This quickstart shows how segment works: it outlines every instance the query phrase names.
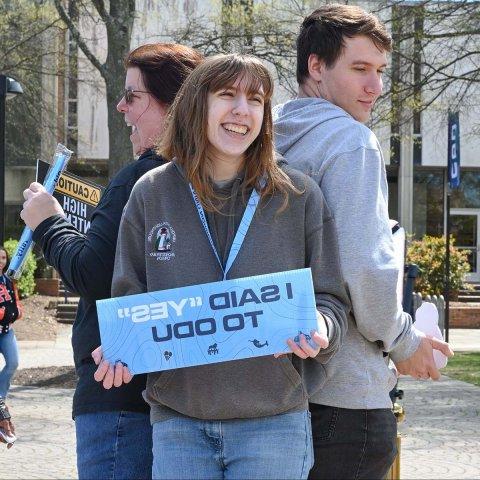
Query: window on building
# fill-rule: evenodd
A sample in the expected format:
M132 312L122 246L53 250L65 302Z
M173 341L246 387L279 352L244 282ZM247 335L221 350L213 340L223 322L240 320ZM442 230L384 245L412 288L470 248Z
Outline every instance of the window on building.
M389 218L397 220L399 219L398 204L398 166L387 166L386 168L388 187L388 202Z
M480 208L480 171L466 171L462 169L460 177L461 181L459 189L452 190L451 195L451 208Z
M444 174L443 170L428 170L415 168L414 172L413 199L413 233L416 238L420 238L426 234L436 236L441 236L444 232Z

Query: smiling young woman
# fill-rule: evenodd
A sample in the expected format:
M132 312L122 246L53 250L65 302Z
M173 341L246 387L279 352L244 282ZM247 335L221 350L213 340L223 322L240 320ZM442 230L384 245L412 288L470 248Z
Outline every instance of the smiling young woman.
M306 478L312 463L311 425L307 406L309 393L319 388L324 379L322 366L338 349L346 328L346 295L341 278L333 222L319 189L312 180L278 162L272 144L271 98L273 82L266 68L254 56L226 55L209 58L193 72L181 89L172 107L160 152L172 162L147 173L135 186L125 211L120 228L112 290L114 297L309 267L312 271L317 308L318 328L310 333L314 344L309 344L303 334L296 341L284 338L293 354L279 357L272 355L148 374L145 397L150 405L153 428L153 478L243 478L256 479ZM103 360L94 376L107 387L118 386L131 378L127 368L118 362L113 368ZM240 239L241 247L233 250L234 240ZM243 223L248 216L249 227Z

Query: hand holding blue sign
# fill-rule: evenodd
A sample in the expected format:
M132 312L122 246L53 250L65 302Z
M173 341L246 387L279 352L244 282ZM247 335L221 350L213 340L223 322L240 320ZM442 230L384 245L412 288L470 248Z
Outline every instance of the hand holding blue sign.
M167 370L267 355L285 351L287 343L289 351L302 358L315 357L321 349L328 346L327 326L324 318L316 309L310 268L229 280L97 301L97 307L103 350L98 349L91 353L98 367L95 379L103 382L105 389L127 383L131 378L130 374Z
M103 382L103 386L106 390L112 388L112 386L119 387L123 384L129 383L132 380L133 376L128 369L128 366L119 361L118 361L113 365L103 358L103 354L102 347L100 346L92 352L92 357L95 363L98 367L94 375L95 380L99 382Z
M321 349L327 348L329 344L326 325L324 317L317 311L317 316L320 333L316 330L312 330L309 335L301 333L296 338L289 338L286 342L292 353L303 359L316 357ZM96 382L102 382L105 389L109 389L113 387L119 387L131 381L133 377L129 370L127 365L120 361L118 361L113 365L103 358L103 354L102 347L100 346L92 352L92 357L95 363L98 367L94 375ZM275 359L285 355L286 353L278 353L274 354ZM314 348L309 342L310 338L316 346Z
M301 333L293 339L288 339L286 343L290 347L291 352L303 359L316 357L321 349L325 349L329 346L328 333L325 318L317 311L318 330L311 330L310 335L308 335ZM275 358L285 355L285 353L274 353ZM313 347L311 343L309 343L310 339L316 347Z

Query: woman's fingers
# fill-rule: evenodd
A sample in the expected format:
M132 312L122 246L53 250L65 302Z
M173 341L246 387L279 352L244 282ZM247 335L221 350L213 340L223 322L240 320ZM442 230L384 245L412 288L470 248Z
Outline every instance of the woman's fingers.
M287 339L287 343L293 353L303 359L306 359L308 356L308 354L302 350L302 348L295 342L291 339Z
M119 387L125 383L128 383L132 380L133 376L129 371L127 365L119 360L113 365L102 358L102 351L100 346L91 353L94 360L98 367L94 374L94 377L97 382L102 382L105 389L109 389L114 386Z
M93 351L92 351L91 355L96 365L99 365L102 359L103 355L102 347L100 346Z
M128 383L132 380L133 376L130 372L127 366L123 366L123 383Z
M311 330L311 337L315 343L319 346L320 349L324 349L328 347L329 345L329 341L327 336L326 333L320 333L315 330Z
M123 366L122 362L118 361L115 363L114 372L114 376L113 385L116 387L120 387L123 383L124 366Z
M114 376L115 372L114 370L114 366L110 364L108 364L108 369L104 377L103 382L103 387L106 389L111 389L114 383Z
M288 339L287 343L293 353L301 358L305 359L309 357L313 358L317 356L321 349L327 348L329 344L328 337L324 334L320 334L315 330L311 330L311 338L317 347L312 346L309 342L304 334L300 334L298 343L292 339ZM275 354L276 357L281 354Z

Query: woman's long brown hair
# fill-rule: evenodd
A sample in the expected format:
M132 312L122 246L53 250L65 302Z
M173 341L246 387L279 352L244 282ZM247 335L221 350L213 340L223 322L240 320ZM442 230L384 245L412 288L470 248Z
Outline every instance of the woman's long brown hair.
M182 168L186 179L192 184L205 210L216 211L215 204L216 196L213 189L211 161L208 156L210 145L207 135L208 121L208 108L207 104L208 94L216 92L223 88L230 87L239 79L246 82L248 93L257 92L263 88L264 104L264 114L262 126L258 136L245 152L244 166L245 176L242 185L243 192L256 188L263 200L278 191L285 197L280 211L287 207L289 192L298 192L288 177L279 167L276 161L273 142L273 127L271 109L271 98L273 91L273 80L265 66L256 57L248 55L230 54L211 57L193 71L182 86L173 104L167 119L166 132L157 151L167 159L175 159Z

